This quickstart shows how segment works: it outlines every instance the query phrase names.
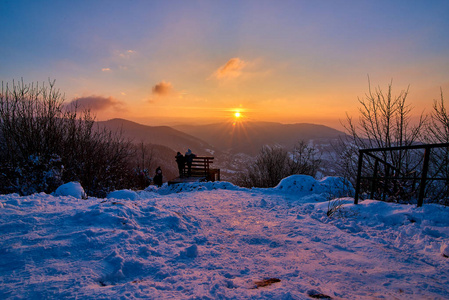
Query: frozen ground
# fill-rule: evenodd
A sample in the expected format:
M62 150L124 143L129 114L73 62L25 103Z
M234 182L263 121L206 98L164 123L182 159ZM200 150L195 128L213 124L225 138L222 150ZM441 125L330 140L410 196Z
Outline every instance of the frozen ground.
M79 186L57 196L40 194L24 197L13 195L0 195L0 299L299 299L328 296L334 299L449 299L449 207L425 205L421 208L367 200L356 206L350 198L340 198L341 209L331 216L327 216L329 192L335 195L340 186L338 178L328 178L318 181L306 176L291 176L274 189L242 189L225 182L179 185L172 187L151 188L141 192L115 191L106 199L90 198L84 201Z

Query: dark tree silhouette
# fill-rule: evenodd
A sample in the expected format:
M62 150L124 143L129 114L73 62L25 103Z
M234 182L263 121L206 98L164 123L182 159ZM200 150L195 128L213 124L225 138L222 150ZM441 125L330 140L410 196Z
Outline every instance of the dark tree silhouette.
M116 133L98 128L95 124L94 118L88 110L81 113L77 111L76 104L71 107L64 107L64 98L60 91L55 88L55 81L49 81L49 85L26 84L22 81L3 84L0 95L0 192L5 193L15 192L25 195L37 192L52 192L61 183L72 181L79 181L85 189L88 195L95 196L105 196L108 191L129 185L130 168L128 162L132 153L128 142L123 139L120 132Z

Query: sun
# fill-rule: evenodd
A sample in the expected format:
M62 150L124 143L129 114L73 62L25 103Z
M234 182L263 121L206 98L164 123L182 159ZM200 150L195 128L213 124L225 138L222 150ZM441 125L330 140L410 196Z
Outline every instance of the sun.
M227 111L229 114L229 121L234 125L238 124L241 125L241 123L245 121L247 117L246 113L246 109L242 108L243 107L237 108L239 107L235 107L227 110Z

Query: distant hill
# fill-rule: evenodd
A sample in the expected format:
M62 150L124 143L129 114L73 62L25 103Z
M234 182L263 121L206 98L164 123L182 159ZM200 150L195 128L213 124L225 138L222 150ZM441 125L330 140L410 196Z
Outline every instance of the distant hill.
M244 169L259 152L264 145L278 145L292 151L294 145L300 141L313 142L314 147L322 154L335 152L334 145L340 136L344 136L343 132L326 126L306 123L286 124L267 122L239 122L235 124L229 123L220 123L204 125L187 125L170 127L166 126L149 126L122 119L113 119L108 121L97 122L98 124L114 131L121 130L125 138L132 139L134 143L152 144L154 159L152 163L152 169L159 165L163 168L165 179L170 179L177 176L177 169L174 158L176 151L183 153L189 148L197 155L211 155L215 157L214 168L221 168L222 180L231 180L236 173Z
M192 149L195 153L202 155L210 154L211 149L213 152L213 147L204 141L196 137L167 126L149 126L140 124L124 119L113 119L106 121L99 121L98 124L114 131L121 130L125 138L129 138L135 143L141 143L148 144L147 143L165 146L175 151L179 151L182 153L186 152L188 148Z
M328 142L346 134L335 129L322 125L304 123L290 124L285 124L270 122L239 122L234 124L230 123L220 123L205 125L199 125L175 126L174 128L206 141L217 149L227 152L234 153L244 153L252 155L256 154L263 145L279 145L291 149L298 141L303 140L307 142L312 140L316 143L328 143Z

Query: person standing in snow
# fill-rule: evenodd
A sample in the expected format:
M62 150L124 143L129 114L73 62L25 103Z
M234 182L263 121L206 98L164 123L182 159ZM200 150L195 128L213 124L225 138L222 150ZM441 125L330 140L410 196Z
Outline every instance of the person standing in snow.
M185 159L183 155L179 152L177 152L177 155L175 157L178 167L179 172L179 176L181 177L185 176L183 175L183 171L185 164Z
M159 187L163 186L162 185L163 178L162 173L162 171L160 167L161 166L157 167L154 178L153 179L154 184L158 186Z
M188 170L187 174L189 178L191 175L191 168L194 156L195 158L196 156L196 155L192 153L191 149L188 149L188 150L185 155L185 161L187 165Z

